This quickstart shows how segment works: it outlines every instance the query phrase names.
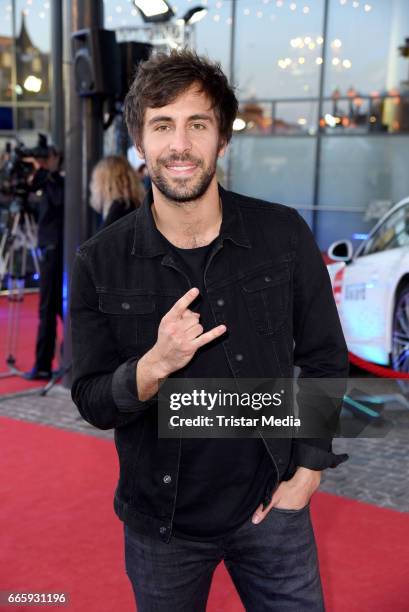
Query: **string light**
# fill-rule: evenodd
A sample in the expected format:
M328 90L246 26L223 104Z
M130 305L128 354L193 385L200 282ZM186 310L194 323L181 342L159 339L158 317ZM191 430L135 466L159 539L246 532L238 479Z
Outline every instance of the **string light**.
M263 16L263 12L261 11L257 11L256 15L258 19L259 18L262 18Z
M338 58L333 58L332 60L332 64L335 66L339 65L340 61L340 59Z
M243 14L247 16L250 15L250 9L246 8L245 10L244 8Z
M324 44L323 43L324 39L322 38L324 37L320 36L318 37L317 37L316 41L318 45Z
M321 57L317 57L316 60L315 60L318 65L321 65L323 62L323 58Z
M339 39L334 39L332 43L331 42L331 47L335 48L333 49L337 49L341 48L342 44L342 41Z
M372 6L369 4L365 4L364 7L365 12L370 12L372 10Z
M310 12L310 8L308 6L304 6L303 8L303 12L304 14L308 14Z
M344 68L348 69L352 67L352 62L348 59L344 59L346 60L343 60L342 64Z
M291 9L289 10L295 11L297 7L296 3L291 3L289 8Z

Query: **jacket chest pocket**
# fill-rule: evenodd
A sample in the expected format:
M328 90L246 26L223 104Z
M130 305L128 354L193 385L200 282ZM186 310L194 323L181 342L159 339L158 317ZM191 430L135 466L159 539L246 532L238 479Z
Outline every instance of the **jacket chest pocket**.
M288 310L290 283L290 271L286 262L279 267L270 268L251 277L240 282L240 284L248 312L251 320L257 332L263 335L274 334L286 319Z
M151 346L156 342L158 325L157 318L156 300L154 296L146 295L133 295L106 293L99 293L99 310L107 316L112 329L118 344L118 348L119 352L127 355L131 353L134 354L140 351L145 350Z

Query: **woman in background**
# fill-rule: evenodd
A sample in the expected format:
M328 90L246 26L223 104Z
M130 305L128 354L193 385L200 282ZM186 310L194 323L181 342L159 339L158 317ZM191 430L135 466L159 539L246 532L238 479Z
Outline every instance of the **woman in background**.
M138 175L129 163L125 157L112 155L104 158L97 163L93 170L91 180L90 189L91 195L90 204L92 208L102 215L103 222L99 229L104 228L139 207L144 197L144 189L141 181Z

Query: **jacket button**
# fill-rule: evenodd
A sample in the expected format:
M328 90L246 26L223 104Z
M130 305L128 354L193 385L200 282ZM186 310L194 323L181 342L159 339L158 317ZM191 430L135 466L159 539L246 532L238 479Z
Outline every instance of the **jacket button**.
M220 307L224 306L225 302L224 303L224 299L221 298L217 300L217 305Z
M168 529L164 526L161 526L159 530L161 534L165 534L167 530Z
M170 483L172 479L170 475L169 476L168 474L163 477L163 482L166 483Z
M238 361L242 361L243 359L243 355L241 354L237 354L236 353L235 358Z
M269 282L271 281L271 277L267 276L264 277L265 282Z
M124 310L128 310L130 308L130 304L126 302L123 302L121 305L121 306Z

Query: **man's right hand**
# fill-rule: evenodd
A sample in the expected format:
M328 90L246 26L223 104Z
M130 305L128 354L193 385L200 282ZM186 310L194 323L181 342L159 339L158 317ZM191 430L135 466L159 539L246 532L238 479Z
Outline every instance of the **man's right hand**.
M158 330L157 342L138 362L136 377L139 398L143 401L151 397L158 391L158 378L164 378L188 364L198 349L223 334L227 329L225 325L219 325L204 333L203 327L199 322L200 315L187 308L199 294L198 288L192 288L176 302L161 320Z

